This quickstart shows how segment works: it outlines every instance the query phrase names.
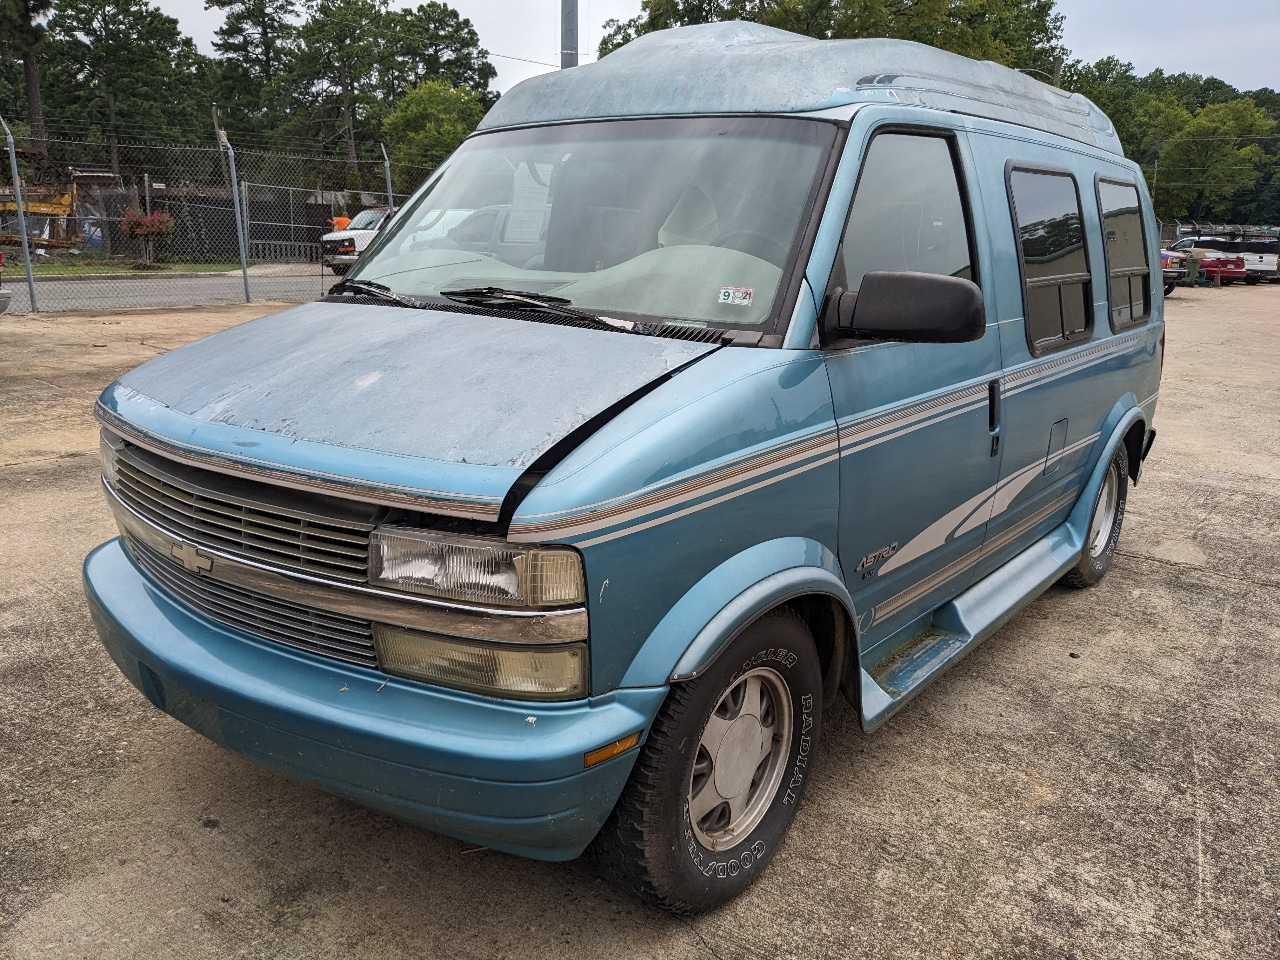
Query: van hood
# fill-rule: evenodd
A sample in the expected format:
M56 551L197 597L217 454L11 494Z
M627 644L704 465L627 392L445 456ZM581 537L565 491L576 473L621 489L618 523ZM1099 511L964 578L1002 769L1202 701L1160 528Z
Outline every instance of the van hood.
M348 496L493 521L510 486L541 454L593 417L656 380L716 349L714 344L692 343L484 315L317 302L243 324L157 357L110 385L99 400L99 418L129 438L220 467L247 467L263 478L312 478L329 491Z

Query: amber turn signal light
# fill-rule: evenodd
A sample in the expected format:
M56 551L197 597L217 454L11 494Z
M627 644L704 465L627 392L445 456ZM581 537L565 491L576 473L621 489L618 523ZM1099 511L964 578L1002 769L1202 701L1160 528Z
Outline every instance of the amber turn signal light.
M640 732L636 732L612 743L588 752L584 756L584 769L590 768L613 758L635 747L640 741Z

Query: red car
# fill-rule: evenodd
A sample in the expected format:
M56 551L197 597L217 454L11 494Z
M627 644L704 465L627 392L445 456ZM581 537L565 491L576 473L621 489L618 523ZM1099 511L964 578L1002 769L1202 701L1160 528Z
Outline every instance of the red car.
M1238 280L1244 280L1247 275L1244 258L1208 250L1194 250L1192 254L1201 257L1200 266L1205 275L1206 279L1213 281L1220 277L1221 285L1226 286Z
M1179 240L1173 246L1171 251L1190 257L1200 258L1200 268L1204 271L1206 279L1213 281L1220 276L1222 285L1226 286L1238 280L1245 281L1247 274L1244 257L1217 248L1224 247L1227 241L1216 237L1198 237Z

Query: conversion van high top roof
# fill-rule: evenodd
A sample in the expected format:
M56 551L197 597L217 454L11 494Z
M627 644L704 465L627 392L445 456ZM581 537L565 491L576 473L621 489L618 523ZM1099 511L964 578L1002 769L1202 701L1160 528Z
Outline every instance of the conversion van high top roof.
M548 73L526 80L500 99L479 125L480 132L505 127L607 118L720 114L803 114L830 111L847 120L849 108L867 104L903 104L1001 120L1064 137L1119 154L1123 152L1112 122L1087 98L1051 87L1027 75L989 61L977 61L911 41L883 39L817 40L754 23L730 22L667 30L644 35L593 64L573 70Z
M502 850L559 861L593 848L608 876L677 911L707 909L739 893L776 856L817 757L824 707L844 695L872 731L1055 581L1094 585L1112 565L1130 488L1152 443L1164 332L1156 225L1143 179L1094 105L1005 68L898 41L817 41L732 22L650 34L590 65L532 79L514 88L404 206L325 298L221 332L152 360L109 386L100 397L104 493L121 533L86 559L86 591L102 640L124 674L157 707L244 756L424 827Z

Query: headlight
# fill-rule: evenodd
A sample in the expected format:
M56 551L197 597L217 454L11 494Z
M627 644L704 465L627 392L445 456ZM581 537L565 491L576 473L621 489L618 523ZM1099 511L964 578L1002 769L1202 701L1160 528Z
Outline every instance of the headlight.
M498 540L458 536L413 528L384 527L374 530L370 540L370 583L440 598L516 607L554 607L581 603L586 597L581 557L569 547L527 547Z
M373 636L380 666L387 673L435 684L493 696L542 701L577 699L587 696L587 645L583 643L531 646L470 641L376 622L373 626Z

